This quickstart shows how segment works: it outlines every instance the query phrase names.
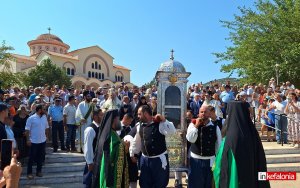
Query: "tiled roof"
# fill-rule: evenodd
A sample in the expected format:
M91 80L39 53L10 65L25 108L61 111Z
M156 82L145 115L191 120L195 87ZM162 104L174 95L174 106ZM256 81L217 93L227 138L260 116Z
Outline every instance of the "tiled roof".
M28 56L16 54L11 54L12 56L16 58L21 59L32 61L35 61L35 58Z
M116 68L120 69L129 70L130 72L130 69L126 68L126 67L114 64L113 67Z
M43 51L51 55L61 57L70 59L75 60L79 61L78 60L78 57L70 56L72 55L62 54L50 51Z

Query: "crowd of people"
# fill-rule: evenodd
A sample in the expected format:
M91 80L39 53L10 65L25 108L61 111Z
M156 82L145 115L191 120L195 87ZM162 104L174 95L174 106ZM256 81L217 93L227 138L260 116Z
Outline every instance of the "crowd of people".
M165 137L176 132L174 125L163 116L157 112L157 89L155 85L149 88L143 87L128 88L125 84L119 87L104 87L94 88L87 85L81 89L45 85L41 87L20 88L16 87L0 90L0 104L7 107L0 108L0 113L8 111L1 116L0 122L3 127L1 139L13 139L14 152L20 161L28 156L27 169L27 179L34 179L32 167L33 163L37 163L36 176L42 178L42 167L45 160L45 147L48 140L52 141L53 152L83 152L86 162L86 166L84 170L84 183L86 187L137 187L138 171L140 169L139 182L141 187L167 187L169 180L169 164ZM240 101L247 107L251 118L261 124L261 134L267 133L267 141L282 141L286 144L290 141L290 147L300 148L300 90L296 88L289 81L277 86L272 77L268 85L256 84L246 84L242 87L228 82L224 84L213 82L206 86L200 84L193 84L188 88L186 121L187 135L190 162L188 180L189 187L207 187L211 185L212 174L211 169L222 140L222 134L229 109L230 102L235 100ZM181 173L175 173L175 187L182 187ZM206 175L199 179L198 173ZM197 134L201 128L201 137Z
M225 118L226 116L227 105L230 101L235 100L244 101L249 107L250 113L253 119L259 124L261 124L261 136L267 134L267 141L276 141L280 144L282 134L284 144L286 144L290 141L290 147L300 148L300 90L294 86L290 81L283 82L279 85L276 85L274 78L271 78L268 85L258 84L253 83L244 85L239 87L238 85L228 82L223 84L216 83L212 83L208 86L204 86L201 84L194 84L190 86L187 97L189 101L188 107L192 112L194 117L197 117L197 113L202 104L210 104L215 108L216 114L219 118Z

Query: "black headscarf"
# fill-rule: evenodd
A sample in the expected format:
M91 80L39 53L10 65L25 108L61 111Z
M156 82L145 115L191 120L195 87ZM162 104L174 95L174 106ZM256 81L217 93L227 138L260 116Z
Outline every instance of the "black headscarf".
M102 120L100 125L96 148L95 150L94 161L92 184L92 188L97 188L99 187L100 167L103 154L103 152L105 156L105 160L110 158L110 151L109 153L110 147L110 143L111 139L110 138L113 121L115 118L119 116L117 108L113 110L109 110L105 112ZM108 160L105 164L106 165L110 164ZM107 167L104 169L108 169L108 165ZM108 184L112 182L107 182ZM111 173L106 173L109 174ZM110 179L112 178L107 178Z
M260 138L256 129L250 117L250 113L246 103L237 101L233 101L228 104L228 117L226 121L227 126L226 129L226 138L222 156L221 171L220 183L220 187L227 187L229 184L228 163L228 151L232 150L236 163L238 174L239 186L243 188L269 188L270 186L269 181L258 181L258 172L265 172L267 171L265 154Z

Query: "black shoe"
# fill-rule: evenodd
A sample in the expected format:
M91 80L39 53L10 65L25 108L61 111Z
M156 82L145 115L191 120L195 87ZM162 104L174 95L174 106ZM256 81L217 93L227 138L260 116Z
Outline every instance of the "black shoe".
M43 174L40 172L39 172L35 174L37 175L35 176L39 177L43 177Z
M182 184L179 184L179 180L175 180L174 187L177 188L182 188L183 187Z

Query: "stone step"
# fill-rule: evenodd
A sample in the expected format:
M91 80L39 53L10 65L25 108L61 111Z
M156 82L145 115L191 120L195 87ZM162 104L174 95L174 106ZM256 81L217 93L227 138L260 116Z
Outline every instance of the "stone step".
M267 163L268 164L285 163L300 163L300 154L279 154L277 155L266 155Z
M42 168L42 170L43 174L56 173L73 172L82 172L83 174L85 163L86 162L77 162L73 163L57 163L45 164ZM23 171L22 172L22 173L25 177L27 173L27 166L25 166ZM33 174L35 174L36 165L34 165L33 168Z
M45 175L42 177L34 177L34 179L32 180L28 180L26 176L22 176L20 179L20 187L24 187L27 185L27 188L32 186L28 186L29 185L44 185L53 184L58 185L55 187L62 187L59 185L62 185L66 183L72 183L77 184L82 182L83 178L83 172L81 171L79 172L70 172L52 173L43 174Z
M298 149L294 148L287 148L289 147L285 145L283 146L282 146L278 144L278 148L274 149L265 149L265 155L277 155L292 154L300 154L300 149L296 148Z
M75 153L51 153L46 155L46 159L45 162L48 163L60 163L77 162L84 162L85 160L83 154Z
M268 172L272 172L272 171L276 172L280 171L289 172L300 172L300 162L296 163L285 163L271 164L267 164L267 168Z
M39 185L25 185L21 187L26 188L59 188L57 187L62 188L82 188L83 186L83 184L81 183L64 183L62 184L55 184Z

